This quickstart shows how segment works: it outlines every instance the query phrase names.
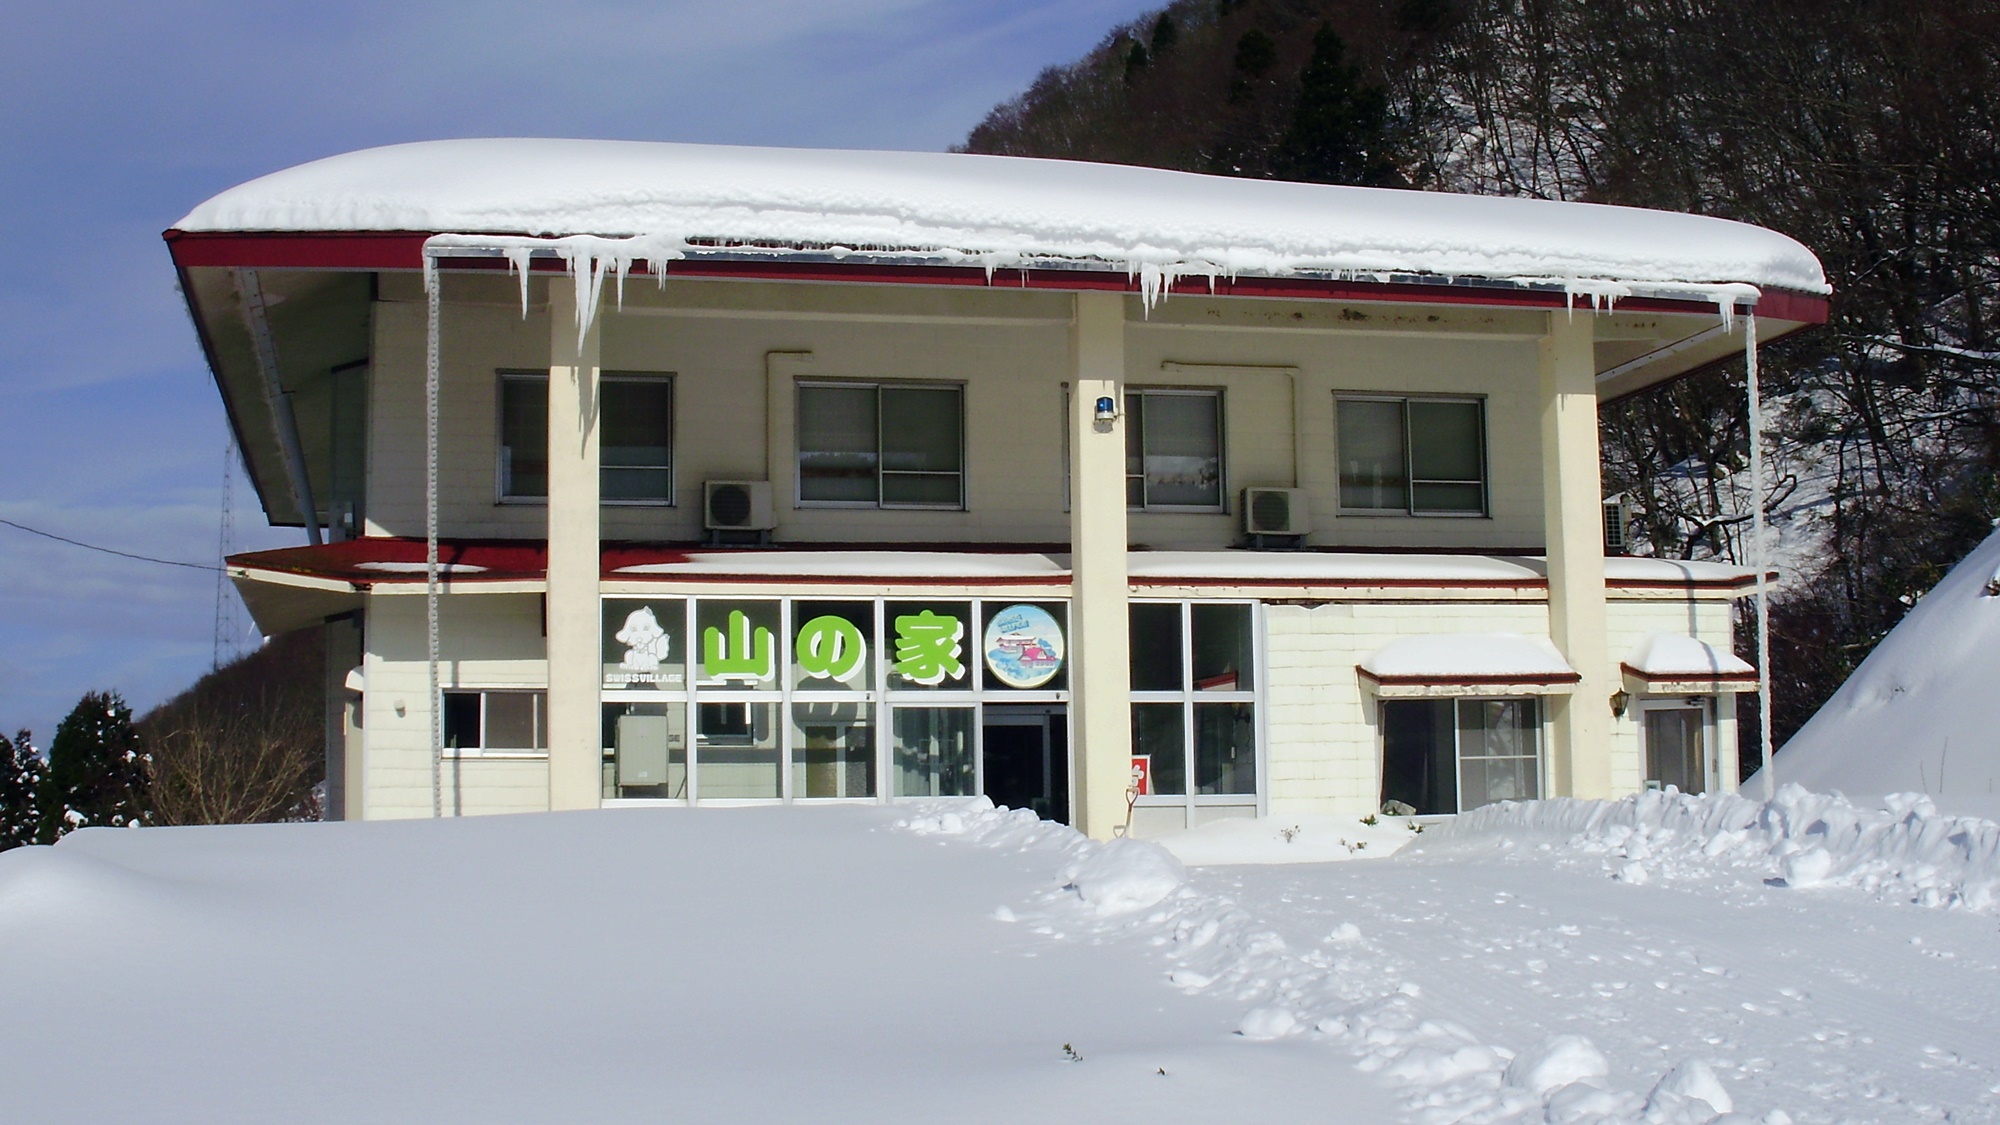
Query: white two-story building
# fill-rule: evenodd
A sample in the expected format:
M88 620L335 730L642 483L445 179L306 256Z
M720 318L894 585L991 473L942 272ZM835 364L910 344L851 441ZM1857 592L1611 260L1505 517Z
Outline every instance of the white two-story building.
M1756 583L1746 569L1608 554L1597 407L1825 319L1827 287L1813 254L1783 235L1722 220L1609 207L1227 179L1136 168L965 155L767 150L618 142L452 141L361 151L277 173L219 194L166 233L191 311L269 519L306 530L311 545L232 558L231 575L266 632L328 624L332 810L348 818L450 815L622 804L865 801L982 793L1107 836L1261 813L1455 812L1495 800L1734 785L1734 692L1755 689L1755 669L1731 653L1732 604Z

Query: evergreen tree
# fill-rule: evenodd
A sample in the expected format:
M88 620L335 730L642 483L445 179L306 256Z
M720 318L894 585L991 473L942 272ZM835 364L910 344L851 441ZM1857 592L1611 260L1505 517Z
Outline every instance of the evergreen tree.
M1292 124L1273 155L1273 171L1279 178L1333 184L1385 185L1395 182L1394 166L1388 158L1389 106L1385 88L1360 83L1359 68L1345 64L1345 43L1331 27L1322 24L1313 39L1313 51L1301 75L1301 86Z
M1277 62L1277 46L1271 37L1261 29L1252 28L1240 37L1234 50L1233 65L1236 70L1253 77L1262 77Z
M45 765L33 749L30 732L22 729L11 742L0 734L0 851L37 842L40 825L39 800Z
M1125 80L1128 84L1134 82L1141 73L1150 65L1151 57L1143 42L1134 41L1125 59Z
M1158 18L1154 25L1150 36L1152 53L1156 57L1164 55L1172 50L1178 41L1178 28L1170 14L1163 12Z
M42 840L50 842L76 828L90 826L125 826L146 821L145 803L147 755L132 722L131 710L118 693L87 693L59 725L49 748L49 759L41 794Z

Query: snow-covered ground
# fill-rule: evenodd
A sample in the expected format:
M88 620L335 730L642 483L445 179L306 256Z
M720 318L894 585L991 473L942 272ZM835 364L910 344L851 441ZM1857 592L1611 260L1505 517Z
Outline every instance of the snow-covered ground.
M628 810L438 822L79 832L58 846L0 855L0 1083L10 1118L97 1121L997 1121L1069 1116L1098 1121L1708 1122L1817 1122L2000 1121L2000 825L1945 817L1916 800L1879 812L1789 789L1775 802L1668 796L1492 807L1416 834L1404 822L1264 821L1168 841L1197 867L1150 843L1090 844L1066 829L975 803L816 809Z

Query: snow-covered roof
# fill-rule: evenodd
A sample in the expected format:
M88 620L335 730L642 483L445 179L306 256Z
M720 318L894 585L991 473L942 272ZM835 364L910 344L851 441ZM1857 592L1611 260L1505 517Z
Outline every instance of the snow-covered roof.
M1645 635L1623 662L1626 669L1647 680L1687 681L1755 678L1757 669L1737 656L1689 636L1656 632Z
M595 259L670 261L698 244L999 267L1075 265L1127 269L1154 291L1179 276L1330 274L1384 279L1405 276L1555 283L1576 292L1736 300L1745 285L1823 294L1829 290L1817 258L1794 239L1762 228L1711 217L1578 203L1240 179L1127 166L966 154L761 148L624 141L470 138L402 144L338 155L277 172L223 192L192 210L177 226L188 232L408 232L575 238L572 248Z
M1369 678L1384 684L1575 683L1581 678L1547 638L1502 632L1420 635L1397 638L1362 661L1358 669Z

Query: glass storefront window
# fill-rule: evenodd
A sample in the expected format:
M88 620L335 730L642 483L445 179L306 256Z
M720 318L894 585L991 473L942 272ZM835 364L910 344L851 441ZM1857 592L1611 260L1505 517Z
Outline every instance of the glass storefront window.
M863 798L876 796L872 706L858 702L794 703L792 739L792 794L795 799L820 798Z
M698 647L695 656L699 685L727 685L747 690L778 690L779 649L782 645L781 603L774 600L736 600L698 599L696 605L696 632Z
M1145 759L1148 777L1148 795L1186 795L1186 742L1184 726L1184 706L1179 703L1136 703L1132 707L1133 757Z
M874 689L874 661L877 651L874 604L866 601L800 601L793 603L790 684L799 692L864 692Z
M1253 794L1257 792L1254 709L1250 703L1196 703L1194 707L1194 756L1196 791L1202 794Z
M1196 604L1190 606L1192 645L1192 675L1196 691L1253 691L1254 647L1251 607L1245 604Z
M683 687L687 654L685 639L685 601L681 599L616 599L605 599L602 623L602 686L607 690L652 690Z
M607 757L604 768L604 795L608 797L682 799L687 795L686 704L675 702L606 703L602 708L603 744Z
M695 775L698 799L775 799L781 797L780 736L776 702L702 702L697 705L697 739L695 759Z
M1178 602L1133 602L1130 607L1133 754L1150 779L1141 801L1151 804L1249 805L1259 793L1256 682L1255 606L1250 603L1191 600Z
M1045 708L1056 746L1066 747L1067 601L1053 600L739 596L658 598L613 594L602 601L603 796L608 799L760 801L978 795L984 773L979 750L987 707L1022 704ZM1186 605L1176 604L1141 612L1164 629L1159 676L1175 687L1180 709L1138 735L1160 754L1154 792L1189 793L1193 771ZM501 741L542 742L542 718L531 703L515 708L504 700L495 713L461 714L453 731L484 725ZM1066 769L1059 757L1044 769Z
M974 732L975 710L971 707L896 707L892 712L895 795L899 797L971 796L977 793L974 754Z
M1179 604L1135 603L1130 606L1130 662L1131 690L1136 691L1185 691L1182 643L1182 608Z
M884 655L889 667L888 686L892 691L928 690L949 691L971 691L975 685L971 667L978 660L977 643L971 625L971 603L962 601L892 601L885 604L885 627L888 650Z

